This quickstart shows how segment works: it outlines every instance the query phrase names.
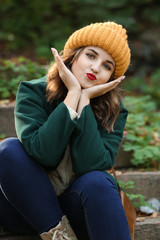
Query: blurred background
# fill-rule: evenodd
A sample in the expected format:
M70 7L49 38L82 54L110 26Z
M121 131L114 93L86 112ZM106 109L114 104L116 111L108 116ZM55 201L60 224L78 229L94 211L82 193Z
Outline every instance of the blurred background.
M53 57L50 48L55 47L59 51L63 50L64 43L73 31L93 22L106 21L114 21L123 25L128 31L129 44L131 49L132 55L131 64L126 74L127 76L123 84L125 91L124 103L130 112L125 130L127 140L123 147L125 151L132 152L132 157L131 161L134 166L159 169L160 165L160 86L160 0L62 0L64 1L56 0L0 0L0 98L1 102L14 102L18 84L23 80L30 80L34 78L38 78L46 74L47 66L53 61Z

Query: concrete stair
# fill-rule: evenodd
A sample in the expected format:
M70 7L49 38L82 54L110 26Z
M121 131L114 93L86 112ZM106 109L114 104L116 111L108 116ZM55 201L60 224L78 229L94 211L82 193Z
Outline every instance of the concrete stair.
M137 222L136 224L135 231L135 240L160 240L160 217L156 218L150 218L146 219L141 222ZM41 238L37 235L26 235L28 236L9 234L11 233L0 233L0 239L5 240L40 240ZM83 240L85 239L80 239Z
M138 222L136 223L135 234L135 240L159 240L160 238L160 217L156 217L158 218L148 218L142 221L143 222Z
M14 125L14 106L2 105L0 105L0 134L5 134L7 138L8 137L16 136L16 133Z
M160 171L152 172L129 171L116 171L118 180L125 182L130 181L134 181L134 189L128 189L127 191L128 193L141 194L145 196L145 200L147 200L153 197L158 199L159 201L160 199ZM160 240L160 216L155 218L149 217L139 218L137 219L141 220L136 222L135 233L135 240Z
M38 236L32 235L22 236L24 235L15 235L7 233L6 233L2 235L0 235L0 239L5 240L40 240L42 239Z
M133 181L134 183L134 189L128 189L127 191L128 193L141 194L145 196L146 198L146 200L150 198L154 197L160 200L160 171L156 171L152 172L148 171L147 172L135 171L118 170L116 172L118 180L119 180L125 183L129 181Z

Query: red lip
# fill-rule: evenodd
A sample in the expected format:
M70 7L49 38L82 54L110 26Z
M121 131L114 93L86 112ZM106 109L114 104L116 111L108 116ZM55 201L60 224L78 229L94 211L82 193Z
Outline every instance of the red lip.
M96 76L94 74L88 73L86 74L89 79L92 80L96 80Z

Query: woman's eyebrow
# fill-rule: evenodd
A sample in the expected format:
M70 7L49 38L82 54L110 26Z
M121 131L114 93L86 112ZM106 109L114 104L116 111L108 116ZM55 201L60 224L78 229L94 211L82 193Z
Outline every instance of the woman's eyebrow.
M96 54L97 56L98 54L95 50L91 49L87 49L89 50Z
M114 66L112 67L115 67L114 63L112 61L106 60L106 62L107 62L112 65Z
M109 60L106 60L106 62L112 65L114 66L112 67L115 67L113 62ZM87 49L93 52L94 54L99 55L96 51L92 49Z

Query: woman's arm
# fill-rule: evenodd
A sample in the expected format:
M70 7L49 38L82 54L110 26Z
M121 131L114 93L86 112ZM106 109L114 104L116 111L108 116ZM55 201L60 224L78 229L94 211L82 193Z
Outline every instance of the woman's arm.
M16 130L18 137L22 143L25 149L29 155L40 162L45 165L56 167L60 161L63 155L66 146L72 133L75 128L76 124L76 120L72 121L69 113L68 109L62 101L58 106L55 105L49 115L45 105L46 104L45 93L45 87L43 87L43 91L38 88L39 84L35 81L23 82L21 83L18 90L15 109L15 122Z
M38 92L35 91L36 88L34 84L26 82L21 83L18 91L17 96L15 112L15 121L17 134L20 140L23 144L25 148L29 155L36 159L45 165L54 166L58 165L63 155L65 148L74 129L76 124L76 120L71 121L74 117L70 115L70 108L76 112L79 101L81 93L81 88L77 80L74 76L62 61L56 50L52 49L60 76L68 90L67 95L63 103L59 104L49 116L47 114L45 111L43 101L42 102L43 95L39 96Z
M78 120L76 128L72 136L71 141L71 155L73 166L73 170L78 174L83 174L90 171L97 170L104 170L109 169L113 166L117 152L123 135L123 131L128 113L126 109L122 106L121 111L115 123L114 132L109 133L97 123L91 107L92 106L88 105L83 109L81 116Z

